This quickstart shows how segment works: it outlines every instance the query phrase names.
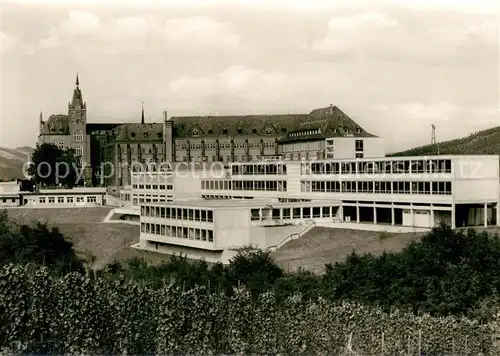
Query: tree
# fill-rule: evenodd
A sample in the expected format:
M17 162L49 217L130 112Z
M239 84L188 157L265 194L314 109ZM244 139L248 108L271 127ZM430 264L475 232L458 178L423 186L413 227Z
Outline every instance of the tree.
M53 187L62 184L63 186L71 188L76 185L83 183L80 178L81 166L80 162L73 149L69 149L63 150L53 144L44 143L38 146L34 151L32 155L32 162L28 170L34 181L43 186Z
M0 213L0 266L10 263L31 263L45 265L59 275L70 271L83 272L84 268L83 261L77 257L74 252L72 243L66 240L64 236L56 228L48 229L47 225L38 223L35 227L24 225L17 227L10 223L5 213Z

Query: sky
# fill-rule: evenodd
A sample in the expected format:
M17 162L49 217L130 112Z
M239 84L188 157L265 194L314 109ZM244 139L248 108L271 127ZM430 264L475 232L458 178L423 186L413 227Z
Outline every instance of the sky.
M38 135L40 110L45 119L51 114L67 114L77 71L87 110L87 122L140 122L141 102L144 102L146 122L161 122L163 110L168 110L168 116L307 113L316 108L336 105L365 129L385 139L387 152L392 152L431 142L431 124L436 125L436 138L440 141L463 136L478 130L500 125L499 86L499 1L422 0L362 1L269 0L143 1L5 1L0 1L1 16L0 31L0 147L35 146Z

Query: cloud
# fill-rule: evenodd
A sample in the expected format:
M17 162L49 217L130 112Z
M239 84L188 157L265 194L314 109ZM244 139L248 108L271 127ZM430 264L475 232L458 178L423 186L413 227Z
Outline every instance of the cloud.
M430 16L424 22L409 18L402 19L377 12L368 12L355 15L334 17L328 22L327 33L324 37L315 39L312 44L311 49L317 53L352 60L353 58L370 61L408 61L426 63L431 62L435 63L470 62L492 56L493 51L497 51L498 43L498 23L492 16L466 15L456 15L447 17L445 21L440 21L434 16Z
M95 15L87 11L70 11L67 19L57 26L52 28L48 36L39 42L40 47L44 49L61 46L83 48L92 51L114 54L125 51L156 50L169 50L171 46L181 45L183 50L195 50L202 46L218 49L237 46L239 42L238 36L230 31L226 24L218 22L208 17L189 17L166 19L156 15L136 16L113 18L103 22Z
M492 105L456 105L444 102L427 103L419 102L405 102L407 103L381 105L377 106L373 112L374 115L384 122L384 129L379 133L394 150L398 150L430 143L432 123L436 126L437 141L443 141L463 136L475 131L497 126L500 119L500 110L498 106Z
M180 44L184 46L216 46L217 48L224 47L233 47L239 45L239 36L229 30L226 24L217 22L212 19L204 17L187 17L185 18L177 18L167 20L165 26L165 35L169 43Z
M381 13L375 12L368 12L350 16L340 16L330 19L327 26L327 33L324 38L316 39L312 45L312 49L321 52L338 53L354 51L364 45L370 45L370 42L377 36L388 35L393 28L399 25L397 20Z
M3 55L9 53L33 54L34 52L33 47L23 42L18 38L0 31L1 54Z
M168 88L171 95L178 96L180 101L182 97L189 96L189 101L203 101L211 97L218 96L225 97L229 99L242 98L246 101L274 101L273 93L277 96L282 95L284 89L289 82L286 75L280 73L266 72L262 70L247 68L240 65L236 65L228 68L221 72L201 77L185 76L179 78L169 83ZM263 93L266 93L265 100Z

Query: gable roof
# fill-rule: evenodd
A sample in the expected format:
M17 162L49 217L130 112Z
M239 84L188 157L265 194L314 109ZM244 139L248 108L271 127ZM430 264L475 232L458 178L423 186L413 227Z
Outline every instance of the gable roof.
M128 124L123 124L115 128L114 131L116 135L114 139L117 142L133 141L140 142L163 142L163 124L159 123L147 123L143 124L137 123L130 123Z
M60 114L54 115L50 115L47 121L43 122L43 126L41 134L48 135L69 135L69 115L62 115Z
M262 136L278 137L280 141L303 141L308 136L315 136L309 139L337 136L375 137L364 130L355 122L334 105L326 108L316 109L307 114L269 115L218 116L188 116L172 117L173 125L173 134L174 138L211 137ZM307 135L294 136L293 133L308 133Z

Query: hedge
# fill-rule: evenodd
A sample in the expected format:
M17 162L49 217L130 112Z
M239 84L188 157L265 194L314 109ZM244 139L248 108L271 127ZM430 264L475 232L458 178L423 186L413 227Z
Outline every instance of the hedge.
M200 287L182 291L182 287L169 284L156 289L137 281L120 279L112 280L73 273L58 278L51 276L47 267L33 270L21 265L10 264L0 269L0 353L79 354L232 354L236 353L271 354L339 354L351 349L361 354L392 355L396 354L417 355L419 351L426 354L497 355L499 350L494 346L495 326L455 317L439 318L395 311L388 314L376 308L350 303L333 303L323 299L313 302L298 295L289 298L283 303L278 304L272 292L262 294L254 300L246 289L239 288L230 296Z

